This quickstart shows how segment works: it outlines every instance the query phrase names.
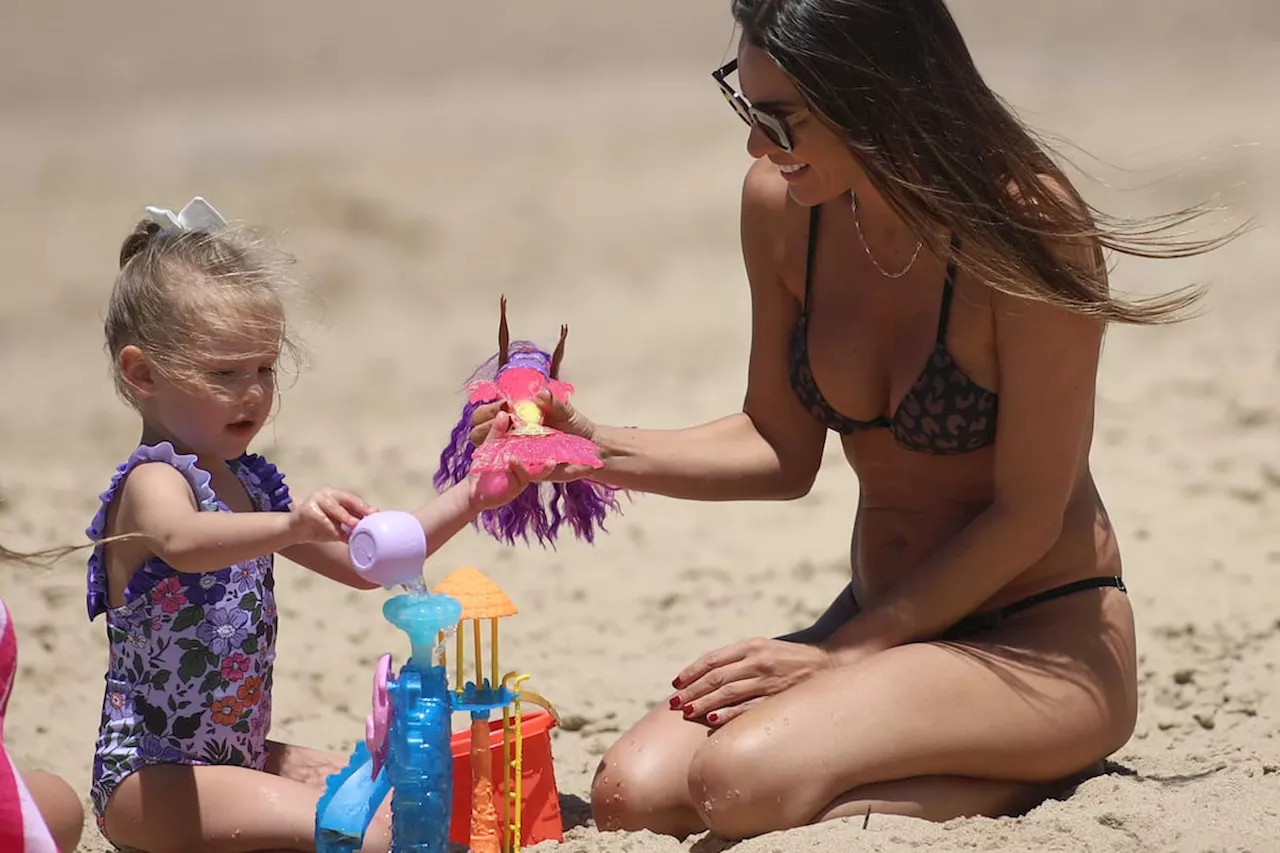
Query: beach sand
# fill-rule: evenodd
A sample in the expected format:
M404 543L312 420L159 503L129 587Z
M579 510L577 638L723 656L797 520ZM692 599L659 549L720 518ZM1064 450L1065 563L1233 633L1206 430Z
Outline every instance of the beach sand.
M231 217L267 226L294 255L311 296L300 312L313 359L255 447L281 465L297 495L326 484L354 488L382 507L414 508L428 498L437 456L460 409L459 383L494 349L498 294L508 295L513 335L553 343L560 322L571 326L565 370L585 414L606 422L671 428L716 417L741 405L749 327L736 217L746 135L708 76L732 48L728 3L672 0L627 5L555 0L535 4L390 2L373 6L279 0L270 4L4 4L0 14L0 342L6 404L0 412L0 538L17 548L81 541L101 489L137 439L136 417L114 398L101 345L101 320L120 242L149 203L175 208L202 193ZM1140 633L1141 718L1108 773L1016 820L961 820L941 825L877 816L773 834L736 845L735 853L798 853L809 850L1280 851L1280 344L1271 227L1280 208L1280 119L1273 88L1280 75L1280 8L1271 0L1082 0L1068 4L957 0L954 9L985 76L1035 127L1063 135L1104 161L1065 151L1098 180L1081 180L1087 199L1112 210L1155 213L1217 194L1263 228L1216 254L1180 263L1118 262L1115 288L1141 294L1202 281L1210 285L1205 316L1175 328L1110 330L1101 372L1093 469L1119 536ZM653 703L665 700L674 673L709 647L806 625L844 583L857 484L832 440L813 494L795 503L688 504L651 496L636 498L595 547L564 539L556 550L505 547L465 530L427 565L429 581L471 564L498 581L522 611L503 625L503 669L520 668L567 719L553 741L571 851L722 851L715 839L597 833L585 802L599 755ZM0 585L20 631L21 665L5 736L18 761L59 772L86 795L106 657L103 624L85 621L83 562L72 558L51 571L4 567ZM273 737L345 753L362 733L372 664L384 650L405 657L403 637L380 617L381 594L349 591L277 561L281 619ZM90 821L80 850L107 850Z

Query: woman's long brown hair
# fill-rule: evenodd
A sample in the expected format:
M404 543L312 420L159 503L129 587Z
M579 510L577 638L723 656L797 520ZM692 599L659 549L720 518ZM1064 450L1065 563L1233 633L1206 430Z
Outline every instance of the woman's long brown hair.
M961 238L960 266L995 289L1116 322L1151 325L1183 319L1202 294L1202 287L1191 286L1148 298L1122 299L1110 293L1102 250L1156 259L1189 257L1218 248L1238 236L1248 224L1212 238L1186 238L1189 226L1213 208L1202 204L1146 218L1112 216L1086 203L1049 154L1049 146L1036 138L988 86L979 73L944 0L731 0L733 13L748 42L764 50L792 80L813 109L842 134L879 192L936 255L947 256L949 232Z

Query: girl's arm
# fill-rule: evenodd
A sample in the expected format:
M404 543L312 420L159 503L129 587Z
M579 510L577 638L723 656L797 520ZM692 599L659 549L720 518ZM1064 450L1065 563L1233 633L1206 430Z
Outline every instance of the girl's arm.
M426 538L429 557L476 518L481 508L473 501L470 482L465 480L448 489L432 501L412 513L422 525ZM351 565L348 548L346 542L311 542L292 546L281 551L282 556L310 570L335 581L359 589L377 589L378 585L361 577Z
M171 465L160 463L147 463L136 466L126 478L119 498L115 527L116 533L140 533L151 552L179 572L198 573L212 571L296 545L307 539L307 527L295 513L269 512L253 513L205 512L197 507L188 480Z
M428 557L435 553L456 534L475 520L481 512L502 506L514 499L530 484L528 472L515 463L508 472L506 490L499 494L479 494L477 477L470 477L456 484L413 513L421 525L426 539ZM361 589L375 589L377 585L360 577L350 563L348 546L343 542L320 542L297 545L283 552L283 556L333 580ZM491 438L503 437L510 426L510 416L501 413L494 422ZM364 516L374 510L363 503L358 509ZM353 527L356 520L352 518L342 523Z

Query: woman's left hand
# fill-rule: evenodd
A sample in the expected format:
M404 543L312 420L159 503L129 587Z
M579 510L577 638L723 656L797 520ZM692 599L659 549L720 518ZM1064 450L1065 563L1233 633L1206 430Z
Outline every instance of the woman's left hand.
M757 638L736 643L708 653L680 672L672 684L679 691L669 700L672 710L682 710L687 719L703 718L713 728L723 725L760 700L777 694L808 679L816 673L833 667L830 656L824 649L811 645L780 640Z

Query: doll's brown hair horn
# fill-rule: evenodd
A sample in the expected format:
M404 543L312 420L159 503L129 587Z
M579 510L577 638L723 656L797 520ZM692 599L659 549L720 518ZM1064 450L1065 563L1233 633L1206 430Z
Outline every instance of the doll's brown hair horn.
M550 366L549 374L551 379L558 379L559 370L563 359L568 329L567 324L562 324L558 343L553 354Z
M499 359L498 363L500 367L506 365L509 359L509 333L506 312L506 299L504 294L500 298L500 321L498 334L499 352Z

